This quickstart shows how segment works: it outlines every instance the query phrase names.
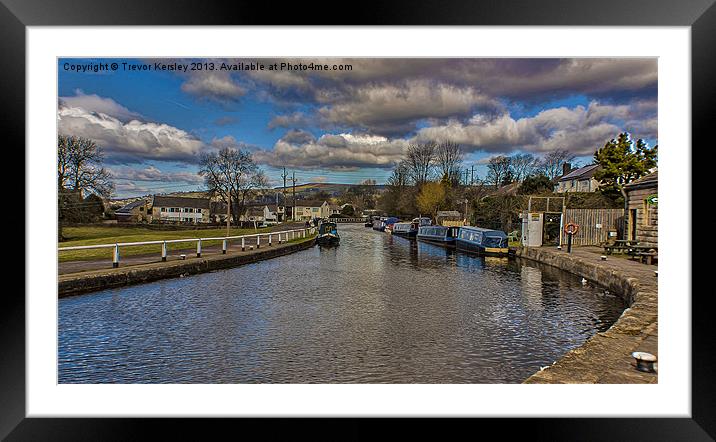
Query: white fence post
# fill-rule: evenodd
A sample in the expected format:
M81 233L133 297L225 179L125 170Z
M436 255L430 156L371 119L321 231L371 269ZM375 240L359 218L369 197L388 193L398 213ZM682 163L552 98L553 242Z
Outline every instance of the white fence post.
M222 243L222 254L226 254L227 250L227 244L228 240L226 239L224 239Z
M242 236L241 239L241 250L244 251L245 251L245 237Z
M164 263L167 259L167 245L165 240L162 244L162 260Z
M271 246L272 246L272 235L273 234L269 233L268 238L268 245Z
M256 235L256 249L259 249L260 247L260 234Z
M278 233L278 244L280 245L282 242L281 233Z
M116 242L115 244L113 254L113 268L115 268L119 267L120 255L119 246Z
M201 246L201 239L199 239L197 243L197 254L196 252L197 257L201 257L201 251L202 253Z

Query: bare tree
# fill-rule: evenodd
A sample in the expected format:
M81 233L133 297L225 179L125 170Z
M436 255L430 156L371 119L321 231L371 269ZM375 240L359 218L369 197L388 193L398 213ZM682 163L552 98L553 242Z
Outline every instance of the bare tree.
M226 147L217 152L202 155L200 159L200 166L199 175L204 177L206 186L211 192L221 197L224 202L231 205L232 218L236 224L241 216L244 212L246 201L251 194L259 189L266 187L267 179L264 173L255 163L250 152Z
M449 181L450 183L457 184L460 182L461 167L463 160L463 153L459 144L448 141L438 144L435 150L435 162L440 173L442 179Z
M538 167L539 163L536 157L531 154L526 153L522 154L511 155L510 160L515 180L521 182L526 178L534 173Z
M514 174L512 170L511 158L503 155L497 156L490 159L487 165L488 172L485 181L489 184L493 185L497 187L511 180Z
M545 154L539 164L539 171L552 180L562 175L564 163L572 163L576 156L566 150L558 149Z
M102 166L104 156L101 148L91 139L72 136L58 135L58 190L71 190L77 193L83 199L86 193L106 197L110 196L114 189L110 172Z
M407 168L408 176L415 185L419 186L430 180L433 175L437 144L433 141L424 143L410 144L406 153L405 164Z

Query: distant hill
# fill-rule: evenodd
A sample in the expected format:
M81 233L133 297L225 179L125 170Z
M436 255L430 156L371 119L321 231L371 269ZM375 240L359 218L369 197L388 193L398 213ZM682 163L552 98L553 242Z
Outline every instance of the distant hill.
M299 199L306 199L320 192L325 192L332 197L336 197L341 195L347 190L352 187L362 186L358 184L323 183L306 183L295 186L296 194ZM209 192L205 191L178 191L174 192L157 192L156 195L161 195L180 196L194 198L205 198L209 196ZM151 200L152 194L147 195L132 197L112 199L109 203L114 207L120 207L143 198ZM263 193L272 194L283 192L283 186L279 186L269 189L265 189ZM286 196L291 196L293 191L293 186L286 185ZM385 184L379 184L374 186L379 191L384 190Z

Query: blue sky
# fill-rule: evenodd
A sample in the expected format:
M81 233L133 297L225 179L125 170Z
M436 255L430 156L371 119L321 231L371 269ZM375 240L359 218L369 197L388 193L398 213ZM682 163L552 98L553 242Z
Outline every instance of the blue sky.
M410 142L451 140L459 143L466 153L465 166L477 165L478 176L485 176L484 161L495 155L525 152L538 156L557 148L571 151L587 164L594 150L625 129L653 145L657 143L657 59L352 59L294 60L290 62L351 65L351 71L228 71L217 69L220 63L231 66L254 61L266 66L285 60L214 60L62 59L58 62L59 132L92 138L104 149L107 163L115 178L117 197L202 188L201 178L196 174L198 155L227 146L249 149L275 185L279 185L283 165L302 182L318 181L356 183L368 178L383 182ZM154 62L192 66L192 62L214 63L215 70L157 71ZM114 63L119 69L81 72L81 68ZM151 69L139 72L124 70L124 63Z

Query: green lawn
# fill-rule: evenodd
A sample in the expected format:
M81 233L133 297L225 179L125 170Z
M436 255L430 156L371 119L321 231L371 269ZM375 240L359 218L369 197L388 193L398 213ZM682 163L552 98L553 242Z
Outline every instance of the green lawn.
M222 228L202 230L189 230L167 231L152 230L141 227L65 227L62 234L67 240L59 243L57 247L66 247L88 245L121 243L193 238L222 237L226 235L226 228ZM109 248L66 251L58 252L59 261L90 260L95 259L112 258L113 249ZM124 247L120 247L121 256L127 256L150 253L161 254L161 244ZM230 236L268 232L271 228L265 228L256 230L232 228L230 232ZM168 250L192 249L196 247L196 243L172 243L167 245ZM202 242L203 247L222 244L220 240Z

